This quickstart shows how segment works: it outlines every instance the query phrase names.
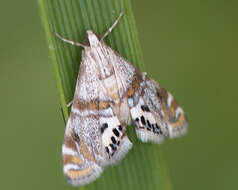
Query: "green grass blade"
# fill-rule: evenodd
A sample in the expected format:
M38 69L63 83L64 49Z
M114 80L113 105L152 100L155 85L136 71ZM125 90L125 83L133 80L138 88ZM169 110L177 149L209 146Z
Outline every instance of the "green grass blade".
M63 42L56 37L53 32L57 32L66 38L79 42L83 42L86 34L86 30L91 29L102 36L122 10L126 13L116 27L105 40L107 44L117 51L137 67L143 70L143 62L141 50L138 39L130 0L39 0L39 5L44 26L47 36L51 56L54 67L64 115L67 120L69 112L66 104L72 100L81 58L81 48L73 46ZM101 189L108 189L119 190L123 189L130 190L134 189L143 190L153 190L157 189L164 190L172 189L166 171L166 166L162 158L162 154L159 150L160 145L144 144L138 141L136 137L133 128L129 127L128 135L134 145L132 149L119 165L112 167L108 167L104 172L100 178L93 183L82 188L86 190Z

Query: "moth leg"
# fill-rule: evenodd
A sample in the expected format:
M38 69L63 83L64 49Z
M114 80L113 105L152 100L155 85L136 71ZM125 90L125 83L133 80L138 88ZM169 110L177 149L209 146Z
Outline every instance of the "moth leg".
M63 120L65 125L66 125L66 120L64 115L62 106L60 104L60 108ZM67 104L66 105L67 109L68 108L72 105L73 101L74 100L71 101Z
M115 27L119 21L122 16L123 16L124 12L122 11L121 11L118 17L114 22L110 28L108 28L108 29L103 36L100 41L102 42L104 39L104 38L108 36Z
M72 105L73 101L74 100L70 101L70 102L66 104L67 108L68 108Z
M55 32L54 32L57 37L63 41L70 44L74 46L79 46L85 48L86 46L81 43L70 40L67 39L63 37L59 34Z
M66 125L66 121L64 115L62 106L60 104L60 108L63 120L65 125Z

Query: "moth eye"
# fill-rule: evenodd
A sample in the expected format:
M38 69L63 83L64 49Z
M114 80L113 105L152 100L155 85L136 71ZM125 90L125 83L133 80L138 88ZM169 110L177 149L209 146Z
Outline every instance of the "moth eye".
M139 118L136 118L135 121L138 122L139 122Z
M106 128L107 129L108 128L108 124L106 123L105 123L101 126L101 130L100 128L101 132L101 134L103 134Z

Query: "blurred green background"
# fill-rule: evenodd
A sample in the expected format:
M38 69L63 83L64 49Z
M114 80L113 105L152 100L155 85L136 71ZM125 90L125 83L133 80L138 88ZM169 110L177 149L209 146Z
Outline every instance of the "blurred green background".
M237 52L238 46L237 3L230 1L191 1L187 0L177 1L140 1L132 0L133 7L147 71L149 75L174 94L188 115L190 127L187 136L175 140L167 141L160 148L166 161L173 188L177 190L191 189L195 190L206 189L237 189L238 151L237 152L238 140L237 110L238 102L237 98L238 92L237 86L238 78ZM1 105L0 113L1 123L0 142L1 156L0 189L26 189L72 189L66 183L61 166L61 146L65 127L60 112L59 99L53 67L50 59L44 31L42 26L36 1L0 1L0 19L1 23L0 38L0 79L1 91L0 95Z

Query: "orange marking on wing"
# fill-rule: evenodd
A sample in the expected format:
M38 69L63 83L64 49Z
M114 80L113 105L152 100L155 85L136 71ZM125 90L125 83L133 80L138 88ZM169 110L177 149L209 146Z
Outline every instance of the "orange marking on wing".
M99 109L107 109L110 105L108 101L103 101L105 102L99 102Z
M67 147L73 149L71 150L77 151L77 150L76 146L74 142L71 138L72 137L65 136L64 141L64 145Z
M134 90L135 89L131 88L127 91L127 96L130 97L132 97L134 94Z
M99 103L98 105L98 101L84 102L80 102L79 100L75 100L73 103L73 107L80 110L86 110L84 109L94 110L98 109Z
M134 83L132 85L135 90L137 90L139 87L140 86L139 81L134 81Z
M79 178L79 177L87 175L92 169L92 166L89 166L89 167L82 170L68 170L67 173L68 177L72 178L71 179L75 178Z
M171 103L170 109L172 117L175 117L175 112L178 107L178 105L175 99L173 99Z
M162 88L158 90L157 94L160 99L162 103L167 104L168 95L167 91L163 88Z
M91 161L95 161L94 157L92 156L88 150L88 149L85 144L81 141L80 142L79 146L80 144L80 151L87 160Z
M172 117L174 118L175 116L175 112L174 107L170 107L170 112Z
M107 109L110 105L108 101L100 102L96 101L88 102L83 102L75 101L74 105L73 103L74 108L81 110L89 109L90 110L98 110L98 108L101 109ZM117 97L119 95L117 94L113 95Z
M98 102L92 102L94 101L90 102L89 101L87 109L92 110L98 109Z
M171 107L175 110L177 109L178 105L178 104L174 98L171 103Z
M128 89L127 94L128 97L132 97L134 95L135 91L137 91L139 89L140 85L141 81L142 83L141 75L137 73L136 73L132 82L132 87Z
M132 87L135 91L139 89L141 81L141 77L140 76L136 76L133 81L132 83Z
M175 123L172 124L174 128L176 128L182 126L185 121L185 115L184 114L180 114L180 115Z
M76 156L68 155L64 155L63 158L63 164L65 164L63 165L72 163L75 164L82 165L83 164L83 160Z
M165 118L168 122L170 120L169 115L168 109L166 105L163 103L162 105L165 116Z

